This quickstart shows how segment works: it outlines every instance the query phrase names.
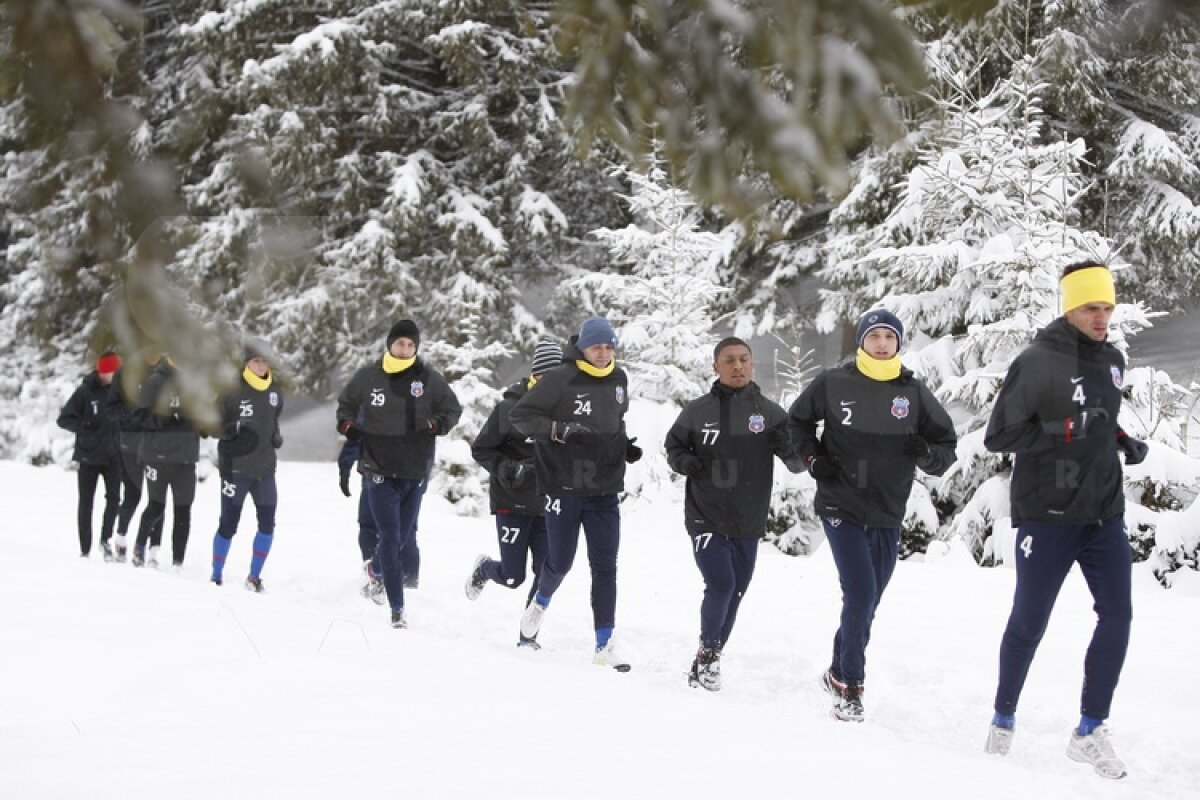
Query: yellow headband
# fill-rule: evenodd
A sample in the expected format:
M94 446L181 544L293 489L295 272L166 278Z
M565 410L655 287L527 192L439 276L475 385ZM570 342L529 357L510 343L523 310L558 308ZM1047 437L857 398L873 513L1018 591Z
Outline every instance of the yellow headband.
M1062 308L1063 314L1086 304L1099 302L1115 305L1115 290L1111 272L1102 265L1078 270L1062 278L1060 282Z

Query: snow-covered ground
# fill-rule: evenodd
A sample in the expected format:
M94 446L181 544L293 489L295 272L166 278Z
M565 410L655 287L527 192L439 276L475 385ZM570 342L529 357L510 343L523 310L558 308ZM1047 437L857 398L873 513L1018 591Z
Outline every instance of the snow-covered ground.
M355 502L339 495L333 464L283 463L277 543L263 575L270 592L255 596L239 586L250 556L252 510L235 540L224 588L206 581L218 506L215 482L201 483L186 567L178 574L78 558L74 525L75 475L57 468L0 462L6 513L0 538L0 798L400 797L419 798L805 797L1044 798L1200 798L1200 695L1193 689L1200 652L1200 575L1188 571L1166 592L1141 565L1136 569L1134 638L1110 722L1131 774L1121 782L1106 781L1064 755L1068 732L1077 719L1082 659L1092 624L1091 600L1077 572L1070 575L1026 687L1013 752L1005 759L982 753L995 679L996 653L1014 582L1011 569L979 569L957 548L899 567L878 616L868 658L867 721L861 726L833 721L817 679L826 664L840 599L827 547L808 558L789 558L766 546L724 661L724 689L715 694L687 687L684 674L695 648L701 587L673 491L625 504L617 633L635 668L625 675L592 665L586 560L582 553L547 615L538 654L514 647L524 593L490 585L475 604L465 599L462 586L476 553L496 551L492 521L457 517L438 498L427 498L420 532L423 560L421 587L408 598L409 630L390 630L385 610L360 597Z

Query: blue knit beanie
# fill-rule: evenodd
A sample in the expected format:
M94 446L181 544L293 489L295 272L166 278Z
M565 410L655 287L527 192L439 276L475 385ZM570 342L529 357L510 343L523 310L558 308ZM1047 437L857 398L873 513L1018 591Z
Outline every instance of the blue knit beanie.
M895 315L886 309L877 309L866 312L859 320L856 335L856 343L858 348L862 348L865 338L870 331L877 328L886 328L894 332L898 340L897 349L903 345L904 331L903 325Z
M616 334L608 321L601 317L592 317L585 321L580 329L576 344L580 350L598 344L608 344L615 348L617 344Z

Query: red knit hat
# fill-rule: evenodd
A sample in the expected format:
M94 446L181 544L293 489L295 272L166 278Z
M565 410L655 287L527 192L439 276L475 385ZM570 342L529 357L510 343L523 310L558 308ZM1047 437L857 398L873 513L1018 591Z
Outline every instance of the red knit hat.
M121 367L121 358L115 353L110 351L102 354L96 363L96 371L100 374L113 374Z

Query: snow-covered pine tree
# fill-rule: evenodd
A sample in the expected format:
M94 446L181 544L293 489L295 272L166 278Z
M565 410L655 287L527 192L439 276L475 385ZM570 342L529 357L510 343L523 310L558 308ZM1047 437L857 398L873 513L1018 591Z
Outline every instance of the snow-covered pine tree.
M600 228L592 233L605 245L617 272L587 274L563 285L560 295L568 304L574 296L589 298L590 311L607 317L619 333L621 363L629 371L632 396L680 407L706 391L711 379L715 324L714 309L724 293L730 253L736 238L736 229L709 230L700 207L688 193L670 184L662 160L653 160L644 171L621 166L615 172L631 189L624 198L633 221L622 229Z
M1199 287L1196 243L1200 216L1200 72L1194 68L1200 32L1200 5L1185 2L1132 0L1019 0L997 4L965 26L949 17L926 13L912 19L917 32L947 70L969 76L976 96L983 96L1027 54L1036 54L1036 77L1046 85L1041 102L1048 130L1086 142L1087 157L1081 171L1099 184L1079 203L1080 226L1119 241L1131 268L1126 278L1128 295L1167 308L1196 304Z
M491 366L510 353L506 346L496 341L486 342L481 334L480 311L476 311L458 320L453 340L422 341L420 356L445 375L464 410L459 422L438 444L431 488L453 504L457 513L467 516L485 515L488 510L488 493L484 483L485 473L471 456L471 445L501 395L501 390L495 386L495 375Z
M613 324L619 338L618 361L629 375L631 401L645 429L630 431L640 438L645 456L627 476L626 489L636 496L643 486L679 481L658 445L682 407L708 390L712 375L712 349L716 342L714 309L722 296L729 256L737 237L732 226L712 231L696 201L685 191L669 184L663 160L653 158L641 169L619 166L613 172L631 188L623 196L632 221L622 229L601 228L592 232L604 245L613 266L610 272L580 272L577 277L563 283L557 293L559 327L573 332L588 315L603 315Z
M76 3L7 2L0 10L0 60L5 78L0 84L0 147L6 153L0 179L0 213L5 217L5 252L0 269L0 354L5 365L0 382L0 453L32 461L65 460L62 433L53 427L54 412L101 349L119 346L126 357L147 340L176 352L179 363L202 377L183 399L198 420L215 421L209 396L220 380L234 373L221 370L220 338L176 304L162 270L166 252L154 219L177 208L173 175L150 154L149 131L143 120L142 65L157 59L155 33L163 7L148 8L142 18L127 5L85 1Z
M764 539L774 545L783 553L794 556L812 554L824 539L824 531L814 507L815 482L808 473L794 474L777 466L775 470L771 502ZM781 378L779 393L781 404L786 411L820 369L811 350L805 351L794 345L784 348L785 355L775 352L776 372Z
M540 327L522 303L524 288L576 256L585 231L618 218L601 156L580 162L557 114L565 69L553 46L548 7L486 0L470 3L329 1L200 4L179 11L180 21L170 33L173 59L154 76L159 147L180 153L186 166L184 189L193 218L180 235L184 248L176 262L178 279L216 315L251 329L273 331L273 341L303 387L318 394L337 391L341 367L374 353L388 326L400 315L417 319L428 339L456 342L455 325L475 312L481 338L513 345L531 338Z
M875 305L885 305L900 316L909 331L904 363L924 378L953 413L960 434L957 462L943 478L924 480L930 497L914 494L906 524L906 549L920 552L931 537L963 536L983 561L1002 560L1008 534L1007 458L986 452L982 440L992 402L1009 363L1037 330L1058 315L1057 278L1063 266L1089 257L1123 268L1112 244L1097 233L1079 228L1078 202L1089 186L1081 172L1084 142L1047 135L1040 99L1047 87L1037 79L1033 58L1016 62L1011 75L984 96L974 98L969 81L945 70L946 97L938 103L941 118L923 128L918 164L900 190L897 204L881 226L847 229L828 245L829 267L821 273L833 288L823 292L824 308L817 327L828 330ZM1125 337L1147 323L1144 311L1136 305L1122 305L1114 319L1113 340L1123 347ZM833 222L858 216L852 203L837 209Z
M1073 2L1044 2L1043 40L1039 42L1040 72L1048 87L1044 104L1056 127L1073 132L1082 131L1089 148L1090 171L1101 183L1082 206L1084 224L1120 242L1131 269L1125 283L1130 296L1163 308L1194 307L1200 300L1200 216L1200 70L1196 69L1200 36L1200 7L1196 3L1131 0L1077 0Z

